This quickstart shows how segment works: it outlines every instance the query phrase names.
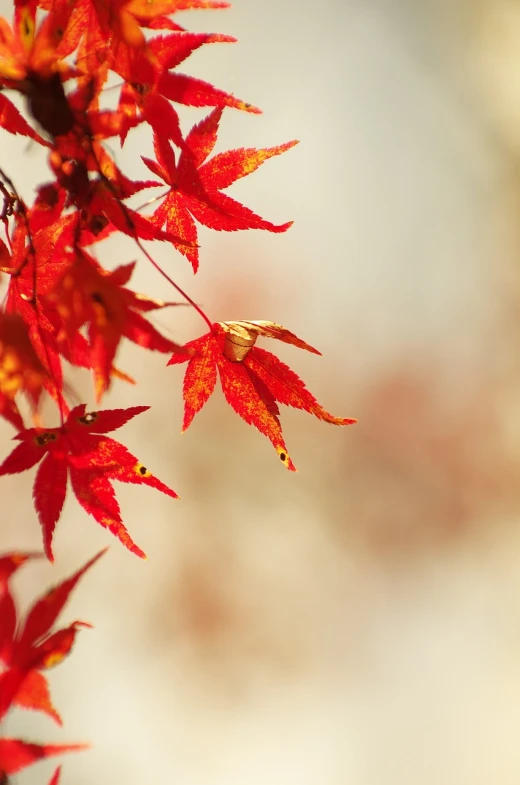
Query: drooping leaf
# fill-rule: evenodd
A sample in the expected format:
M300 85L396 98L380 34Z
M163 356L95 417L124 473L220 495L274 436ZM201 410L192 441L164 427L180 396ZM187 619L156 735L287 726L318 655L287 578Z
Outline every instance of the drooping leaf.
M254 345L259 335L277 339L316 354L321 354L284 327L269 321L232 321L215 323L209 333L185 345L185 356L174 353L169 361L169 365L188 362L183 387L185 406L183 430L187 429L196 414L204 405L214 390L218 370L225 398L239 416L269 438L285 466L291 470L296 470L284 442L280 423L278 403L305 410L323 421L337 425L346 425L354 423L354 419L336 417L327 412L317 401L294 372L274 355Z
M178 344L164 337L139 312L168 307L170 303L151 300L124 287L133 272L135 263L117 268L112 272L106 272L89 256L82 252L67 270L48 298L54 303L63 325L58 335L58 342L67 343L70 348L81 326L88 324L88 342L90 353L90 365L94 373L96 399L98 403L109 387L113 365L120 340L124 337L147 349L162 352L171 352L179 349Z

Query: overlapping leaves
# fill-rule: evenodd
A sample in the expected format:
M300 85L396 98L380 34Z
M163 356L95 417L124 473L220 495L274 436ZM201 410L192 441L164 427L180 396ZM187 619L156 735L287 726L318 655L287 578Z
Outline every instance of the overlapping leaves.
M170 364L188 362L184 386L185 429L212 393L218 374L225 397L236 412L270 439L286 467L294 470L281 430L279 404L300 408L329 423L344 425L354 421L328 414L293 371L272 353L253 345L259 335L276 338L312 352L318 352L284 328L270 322L219 322L204 335L182 346L157 330L147 314L179 303L153 299L126 287L136 265L119 259L107 270L95 254L100 241L118 232L126 235L178 292L211 325L206 314L155 261L144 244L156 240L169 243L197 269L200 263L197 224L219 231L259 229L283 233L292 223L273 224L224 192L237 181L295 145L295 141L267 148L242 148L214 153L224 108L256 113L259 109L213 85L178 70L202 46L235 42L231 36L187 32L178 22L179 10L224 7L226 3L190 0L15 0L12 21L0 17L0 128L25 135L49 150L50 181L39 186L32 206L22 199L0 165L1 221L6 237L0 240L0 270L7 278L7 295L0 313L0 415L18 429L19 444L0 466L0 476L39 466L32 491L48 558L52 558L52 537L63 506L68 482L81 506L136 554L144 556L124 527L111 481L147 483L173 497L177 494L150 474L126 448L105 434L148 407L141 406L86 414L86 404L71 408L69 391L64 379L64 363L92 370L95 400L99 404L115 378L133 380L116 367L121 342L127 339L146 349L171 354ZM157 180L130 180L118 167L112 145L142 123L152 130L155 158L141 157ZM184 135L174 105L213 108ZM58 407L59 425L50 428L41 425L38 406L46 390ZM145 215L128 200L164 183L167 191L147 201L156 204L151 215ZM111 73L123 81L111 109L103 108L101 94ZM27 120L9 100L14 91L26 97ZM22 414L28 403L34 427L26 427Z
M184 73L184 62L202 46L235 42L229 35L186 32L177 19L181 10L227 7L217 0L15 0L12 19L0 18L0 129L23 136L48 154L50 180L38 186L33 204L22 198L0 160L0 274L7 288L0 312L0 416L17 429L17 445L0 465L0 477L36 468L32 497L42 530L45 555L52 561L54 531L63 509L68 484L80 506L134 554L144 556L124 525L112 482L145 484L175 499L177 494L154 476L125 446L106 435L149 407L139 406L90 412L64 380L67 364L92 371L95 400L100 403L115 378L133 381L115 366L124 339L150 350L171 354L169 365L187 363L184 385L184 430L213 393L218 375L225 398L239 416L269 438L287 469L295 470L282 434L279 403L303 410L328 423L345 426L355 420L331 416L312 395L298 376L273 354L255 345L258 336L274 338L314 353L320 353L280 325L265 321L212 322L202 309L153 258L146 244L158 240L169 244L197 270L200 263L197 224L219 231L258 229L283 233L292 223L273 224L223 192L235 182L295 145L296 141L261 149L243 147L213 155L224 108L257 114L258 108L202 79ZM75 584L98 557L40 599L23 619L19 617L9 579L33 554L12 554L0 558L0 720L12 706L42 711L58 723L61 719L51 697L45 672L69 653L83 621L53 631L53 625ZM107 269L95 253L102 239L122 233L176 291L175 299L156 300L127 287L136 265L118 257ZM182 346L157 330L149 314L178 304L178 295L197 310L210 329L202 336ZM82 745L47 745L0 737L0 783L34 761L77 749ZM131 180L119 169L116 148L140 124L152 133L155 158L141 157L158 180ZM211 107L212 111L184 134L176 107ZM56 426L43 427L40 406L45 390L56 405ZM103 91L109 85L119 91L108 109ZM161 195L140 197L141 207L130 200L160 185ZM143 215L142 208L153 203L152 215ZM48 785L58 784L58 768ZM15 98L26 103L21 112Z
M42 712L61 725L61 718L51 700L46 672L60 663L71 651L78 631L83 627L91 627L84 622L76 621L64 627L54 630L55 623L70 595L79 581L103 553L98 554L69 578L56 585L39 598L24 616L19 613L11 586L11 579L22 565L41 555L36 553L10 553L0 557L0 724L10 709L19 708ZM0 780L19 771L38 760L86 748L85 744L74 744L42 745L18 739L1 737L0 742ZM58 782L58 769L51 781L52 785Z

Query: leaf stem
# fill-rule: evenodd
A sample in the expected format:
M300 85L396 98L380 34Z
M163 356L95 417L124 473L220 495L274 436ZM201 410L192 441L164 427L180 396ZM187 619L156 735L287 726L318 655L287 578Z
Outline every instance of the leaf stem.
M176 283L170 277L151 256L141 244L138 238L134 238L138 246L157 271L165 278L190 305L194 308L207 324L211 331L212 327L212 322L200 306Z

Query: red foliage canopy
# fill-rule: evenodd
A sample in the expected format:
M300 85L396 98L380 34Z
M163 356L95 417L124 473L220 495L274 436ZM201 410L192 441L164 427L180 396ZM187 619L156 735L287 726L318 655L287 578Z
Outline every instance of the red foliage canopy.
M85 415L85 403L70 410L62 363L92 370L95 400L99 404L115 378L133 380L115 367L119 345L126 338L144 348L172 355L169 364L188 362L184 386L185 429L213 391L218 372L225 397L236 412L270 439L286 467L295 469L282 436L278 403L302 409L329 423L344 425L355 421L327 414L295 373L271 353L253 345L258 335L272 337L318 353L291 333L271 322L213 322L155 261L144 243L155 240L169 243L198 270L200 259L196 223L218 231L257 229L283 233L292 223L273 224L223 192L239 179L252 173L268 159L290 150L296 141L262 149L242 148L213 154L224 108L256 113L260 110L210 84L178 71L195 50L210 44L235 42L231 36L187 32L176 19L184 9L224 7L226 3L180 0L15 0L12 20L0 19L0 127L12 133L24 134L47 151L51 178L39 186L32 205L22 199L0 161L0 189L4 203L1 215L6 240L0 239L0 270L7 275L7 294L0 316L0 414L18 430L19 445L0 466L0 475L23 471L40 462L33 489L36 510L42 526L46 556L52 559L51 538L63 505L68 477L79 504L137 555L144 555L131 539L121 519L111 480L149 484L176 498L176 494L152 476L124 446L103 435L147 406ZM154 300L127 287L136 262L105 269L94 253L100 241L118 231L131 237L139 251L201 316L211 331L183 346L162 335L144 314L179 303ZM119 170L111 151L117 138L123 144L129 132L144 123L152 130L155 158L142 158L157 180L132 181ZM175 106L213 107L211 112L184 135ZM55 428L42 427L38 412L44 390L56 401L60 422ZM134 196L163 183L167 189L144 205L154 204L149 216L127 203ZM120 80L114 109L102 108L100 98L109 78ZM25 426L18 404L24 394L32 410L33 427ZM26 117L9 98L15 92L26 98Z

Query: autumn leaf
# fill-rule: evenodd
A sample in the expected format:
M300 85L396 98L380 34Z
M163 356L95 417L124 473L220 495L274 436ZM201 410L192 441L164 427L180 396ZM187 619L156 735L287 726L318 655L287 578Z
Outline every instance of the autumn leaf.
M48 298L55 306L63 325L57 336L58 343L73 344L78 331L84 324L88 324L88 341L90 352L90 365L94 372L96 401L100 400L109 387L113 362L120 342L123 336L149 350L168 352L179 350L180 346L160 334L141 314L149 310L167 307L170 303L153 300L130 290L125 287L133 272L135 263L119 267L112 272L104 271L92 258L84 253L78 255Z
M7 314L0 311L0 414L19 430L24 427L15 399L19 393L24 393L27 397L33 410L36 410L42 391L48 379L46 371L36 353L30 340L28 329L21 317L16 314Z
M54 213L50 210L45 216L39 207L36 212L38 227L33 233L31 224L34 212L28 211L26 220L18 216L12 233L10 253L0 254L2 261L1 271L10 275L5 311L11 319L23 319L27 328L27 335L43 374L42 381L51 395L57 400L61 398L62 368L54 338L56 331L53 318L54 308L49 312L45 297L54 286L70 263L70 254L67 249L72 238L73 216L67 215L53 222ZM26 364L28 377L31 368L36 369L34 358L30 361L28 355ZM32 403L37 404L37 388Z
M167 138L154 132L154 147L157 161L143 157L143 161L154 174L162 179L170 190L152 217L159 227L165 224L169 232L193 243L194 247L177 245L178 249L189 259L196 272L199 264L196 221L214 230L233 231L251 229L263 229L273 232L284 232L291 226L292 222L275 225L263 219L221 191L234 182L258 169L267 159L285 152L298 142L292 141L275 147L262 149L244 148L220 153L207 160L215 145L222 108L217 108L199 124L193 127L186 140L187 150L182 150L177 164L174 152Z
M78 630L82 627L90 627L87 623L77 621L57 631L51 631L55 621L79 580L104 552L103 550L69 578L60 582L35 603L23 619L19 618L7 583L0 597L0 665L4 667L0 675L0 719L11 706L42 711L61 725L61 718L51 701L47 680L41 671L57 665L70 652ZM32 554L10 554L0 559L10 576L16 566L22 564Z
M293 471L295 467L285 445L280 424L278 403L307 411L323 421L337 425L355 424L355 419L336 417L327 412L307 389L299 377L286 365L271 353L255 346L258 336L274 338L316 354L321 354L284 327L270 321L231 321L215 323L209 333L184 345L185 354L174 353L167 365L188 362L183 387L185 406L183 431L187 429L195 416L202 408L214 390L218 372L225 398L239 416L269 438L286 468Z
M179 117L171 102L196 107L227 107L258 114L260 109L200 79L178 73L174 69L193 52L204 44L215 43L231 43L237 40L230 36L177 31L171 35L154 37L150 42L148 50L133 50L124 57L119 51L110 66L126 81L122 88L118 109L127 118L121 136L122 143L129 129L145 120L161 138L172 140L180 149L187 149L179 124Z
M24 80L30 80L35 73L42 78L49 77L60 69L60 57L56 51L60 43L72 9L72 3L56 3L53 13L46 15L36 31L36 3L24 2L15 5L14 23L12 29L4 18L0 17L0 82L8 86L15 87ZM23 91L26 84L20 84L19 88Z
M40 463L33 488L34 503L43 531L44 551L52 562L52 539L55 526L60 516L65 498L68 477L70 479L73 492L80 505L101 525L111 531L129 550L142 558L146 558L144 552L134 543L122 521L119 507L110 481L149 485L174 498L178 498L176 493L160 481L121 444L103 435L122 425L133 417L147 410L149 406L143 406L86 413L85 403L73 408L63 426L51 429L33 428L22 431L15 438L21 442L0 466L0 475L20 473Z
M47 326L43 297L52 289L70 263L71 257L69 247L72 243L75 220L73 216L66 215L53 222L53 213L49 211L45 218L40 207L35 210L39 229L34 231L32 225L32 211L28 211L27 221L21 216L17 216L11 238L10 253L5 250L0 256L2 263L0 270L10 275L6 312L20 315L27 325L43 324Z
M68 132L74 123L74 119L68 107L62 81L70 75L70 67L60 56L58 50L72 10L72 4L67 2L55 2L52 13L47 14L36 31L36 2L16 3L14 23L12 29L4 18L0 17L0 85L17 90L27 97L30 111L35 120L52 136ZM32 133L16 117L9 107L3 106L8 112L8 120L18 126L18 132L23 132L37 141L42 141L38 134Z

